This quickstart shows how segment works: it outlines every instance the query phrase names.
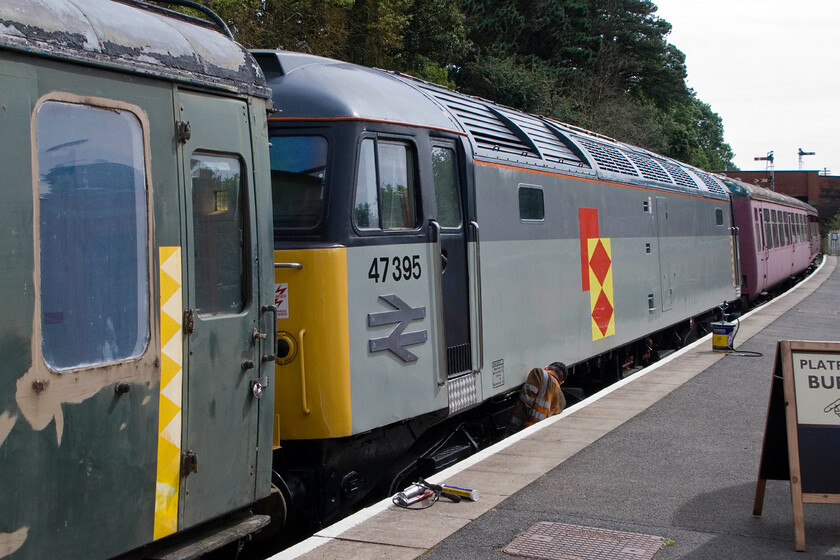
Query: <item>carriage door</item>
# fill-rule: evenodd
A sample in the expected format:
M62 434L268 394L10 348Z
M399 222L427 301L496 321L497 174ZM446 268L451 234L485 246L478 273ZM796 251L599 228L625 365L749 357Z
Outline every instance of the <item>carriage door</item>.
M257 435L259 401L252 392L252 384L260 367L261 337L256 262L256 229L254 223L251 144L247 104L242 101L181 92L179 134L185 190L184 305L184 394L181 487L182 504L180 528L185 528L252 502L255 495Z
M667 241L668 227L668 212L666 199L662 197L656 197L656 203L657 221L658 249L662 311L667 311L671 309L672 305L672 289L671 282L672 272L670 266L669 250Z
M767 286L768 282L768 271L769 251L773 244L772 227L770 210L766 208L760 209L758 214L761 216L764 235L763 240L763 246L759 254L759 271L760 277L758 280L758 291L763 292Z
M466 225L463 218L460 174L457 163L457 152L452 144L440 143L432 146L432 158L437 208L437 222L441 229L441 264L442 272L441 281L443 305L444 334L447 358L447 379L451 379L460 375L472 372L470 337L468 275L465 229Z

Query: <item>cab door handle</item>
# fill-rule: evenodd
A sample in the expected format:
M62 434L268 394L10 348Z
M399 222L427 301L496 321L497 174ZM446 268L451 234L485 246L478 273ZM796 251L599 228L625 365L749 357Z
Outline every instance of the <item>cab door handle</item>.
M270 338L271 344L266 346L272 348L271 352L262 356L262 362L273 362L276 357L276 348L278 336L277 319L278 321L278 309L276 305L264 305L260 308L262 313L270 312L272 314L271 323L272 326L270 330L272 334Z

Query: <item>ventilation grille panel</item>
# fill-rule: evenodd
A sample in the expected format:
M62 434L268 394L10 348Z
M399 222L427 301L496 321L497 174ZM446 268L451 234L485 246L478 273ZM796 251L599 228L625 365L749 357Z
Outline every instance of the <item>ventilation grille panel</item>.
M685 170L681 167L667 161L663 161L662 164L670 174L676 184L682 186L689 188L698 189L698 185Z
M631 163L618 149L581 137L576 137L576 139L591 155L601 169L606 171L633 176L638 176L638 173Z
M558 135L554 133L537 117L523 113L502 108L497 106L495 110L502 114L523 131L538 148L544 160L568 165L589 167Z
M721 185L714 177L709 174L698 169L692 169L695 175L697 175L708 188L710 192L722 195L726 195L727 194L725 190Z
M512 154L532 158L539 158L539 154L535 153L533 149L517 137L514 132L480 100L455 93L423 83L414 83L419 87L429 93L439 102L451 110L473 137L478 147L496 152Z
M639 154L625 152L625 155L631 159L639 170L644 178L667 183L672 183L671 177L666 172L656 161L649 157Z

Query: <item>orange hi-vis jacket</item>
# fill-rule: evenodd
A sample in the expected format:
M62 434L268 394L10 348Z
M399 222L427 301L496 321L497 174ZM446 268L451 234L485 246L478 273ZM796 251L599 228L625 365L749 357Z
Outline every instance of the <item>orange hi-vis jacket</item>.
M514 406L513 414L510 424L510 428L517 429L529 426L550 416L560 413L565 406L565 400L561 388L561 383L552 371L541 368L534 368L530 372L520 392L520 396Z

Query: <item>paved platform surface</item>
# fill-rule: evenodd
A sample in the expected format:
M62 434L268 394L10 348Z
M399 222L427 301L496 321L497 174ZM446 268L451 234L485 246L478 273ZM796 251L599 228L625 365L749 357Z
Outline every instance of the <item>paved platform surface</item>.
M744 318L735 342L737 349L761 352L761 358L713 353L709 338L600 393L593 402L575 406L430 479L480 490L478 502L450 503L444 499L425 511L405 511L382 502L318 533L312 538L274 557L316 559L376 558L397 559L512 559L501 550L522 532L538 522L552 522L659 536L674 542L655 553L655 560L690 559L743 559L840 557L840 505L804 505L807 552L795 552L789 482L768 481L762 517L751 515L777 340L840 340L840 270L835 257L828 257L823 267L804 284Z

